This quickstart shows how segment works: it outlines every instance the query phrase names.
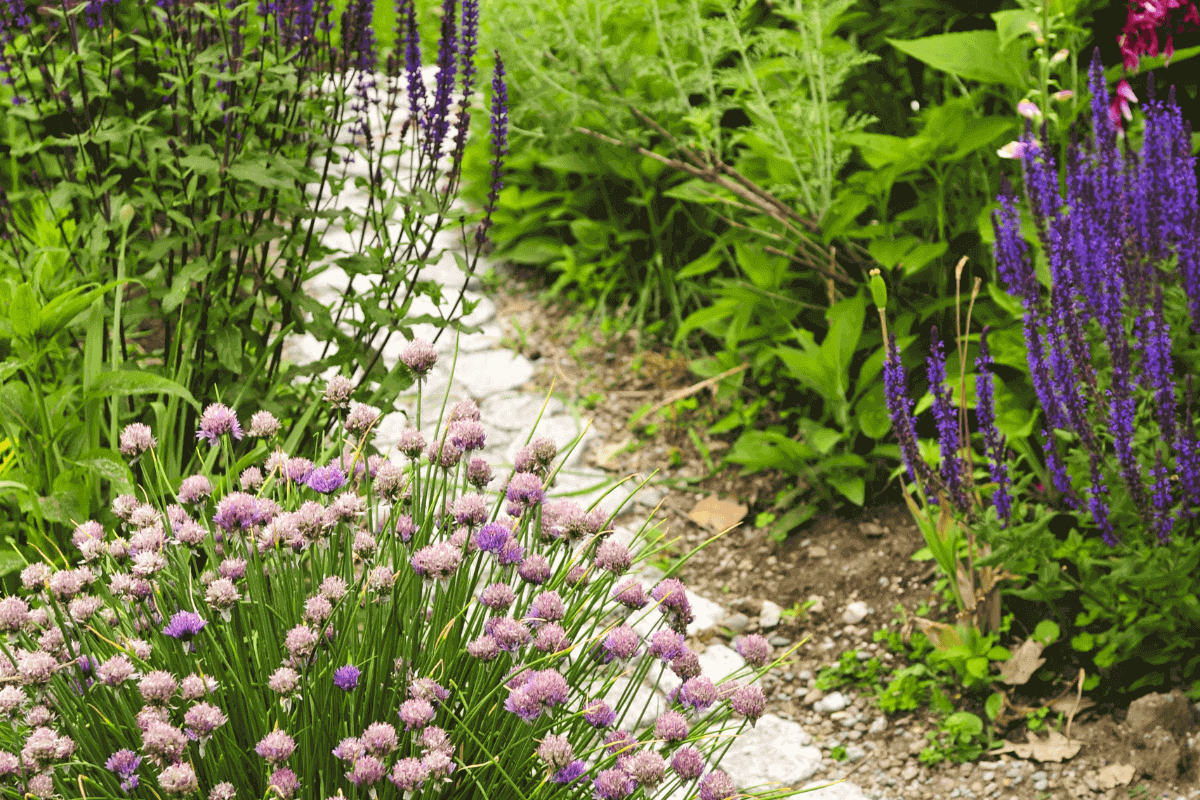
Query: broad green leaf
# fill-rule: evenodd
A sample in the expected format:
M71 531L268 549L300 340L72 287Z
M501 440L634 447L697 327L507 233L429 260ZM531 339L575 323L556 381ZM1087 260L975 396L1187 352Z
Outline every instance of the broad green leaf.
M990 14L996 25L1001 50L1006 49L1010 44L1021 36L1030 33L1029 22L1036 22L1040 24L1040 14L1022 9L1011 9Z
M908 253L903 262L903 270L906 277L910 277L916 274L931 262L945 253L948 248L948 242L941 242L920 244Z
M8 310L8 315L15 335L24 339L32 339L37 330L40 307L38 302L29 283L21 283L14 288L11 305Z
M104 480L109 481L118 494L127 493L132 490L133 475L125 461L117 452L105 449L97 449L84 454L75 464Z
M793 378L820 394L827 401L835 404L839 399L837 376L830 373L823 360L794 348L779 346L773 350L788 369Z
M269 189L287 189L292 187L293 181L270 174L265 163L260 161L254 162L241 161L230 165L225 173L234 180L247 182L257 186Z
M725 457L725 461L743 465L743 474L748 474L765 469L776 469L793 474L798 473L803 465L817 457L817 453L807 445L795 442L780 434L753 430L746 430L735 442Z
M957 140L957 146L950 156L948 160L957 161L996 142L1000 138L1006 136L1012 138L1016 131L1016 122L1013 120L991 117L980 119L969 119L965 121L965 129Z
M675 276L679 279L694 277L706 274L718 268L724 260L724 254L722 250L714 247L682 268Z
M916 236L909 235L896 239L873 239L868 246L869 253L884 269L890 270L897 266L908 252L918 245L920 241Z
M871 388L860 400L856 406L855 413L859 428L866 435L876 440L883 439L891 429L892 425L885 400L884 388L882 383L876 383Z
M865 484L862 476L841 476L834 474L829 474L823 478L836 490L857 506L862 506L865 498Z
M1027 78L1015 67L1014 63L1001 48L999 34L993 30L978 30L935 35L913 40L899 40L888 38L887 42L902 52L925 63L934 68L965 79L994 84L1002 84L1023 89Z
M24 568L26 563L19 553L10 549L5 549L0 552L0 577L20 570Z
M913 152L913 138L860 132L844 136L847 142L858 147L870 167L875 170L894 164L909 169L915 169L921 161Z
M966 660L966 667L968 674L977 679L982 679L987 676L989 663L987 657L974 657Z
M198 410L200 406L188 389L175 381L152 373L129 370L103 373L95 377L91 390L84 395L88 399L101 399L106 397L151 394L164 394L178 397Z
M1165 53L1155 57L1144 57L1140 59L1136 71L1126 73L1121 63L1116 64L1105 71L1106 81L1112 82L1124 77L1130 77L1150 71L1162 69L1166 64ZM1172 56L1171 61L1172 66L1181 61L1190 59L1200 55L1200 45L1180 50L1176 50Z
M568 223L571 233L582 247L594 250L602 250L607 246L609 227L591 219L579 218Z

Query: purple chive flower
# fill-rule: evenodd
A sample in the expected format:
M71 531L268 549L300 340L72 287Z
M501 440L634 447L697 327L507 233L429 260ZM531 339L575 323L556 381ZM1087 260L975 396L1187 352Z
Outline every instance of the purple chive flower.
M254 496L241 492L232 492L224 497L218 504L213 520L224 532L231 533L235 530L244 530L263 523L265 519L265 515L261 509L258 501Z
M288 759L294 751L296 746L294 740L284 731L276 729L262 738L255 747L255 752L269 763L277 764Z
M184 715L185 732L191 740L199 739L203 740L211 736L216 730L227 722L227 716L217 707L209 703L198 703L190 708Z
M141 423L132 423L123 429L120 437L119 450L121 454L131 458L139 456L143 453L157 446L157 441L152 435L151 428Z
M371 430L378 422L382 413L379 408L360 403L352 402L350 406L350 411L343 425L347 432L361 437Z
M437 361L437 354L431 343L422 339L415 339L407 344L401 351L398 359L412 371L419 381L425 378Z
M543 740L536 752L538 756L552 771L559 770L569 765L574 759L574 751L567 737L559 734L548 734Z
M382 780L387 774L387 767L377 757L370 755L365 755L354 760L352 769L345 776L356 786L370 786Z
M600 772L594 780L594 799L599 800L620 800L630 795L637 788L634 780L628 776L624 770L617 768L611 768Z
M521 578L530 584L539 585L545 582L551 576L551 567L547 558L543 555L536 553L531 553L522 560L518 568L518 573Z
M269 788L273 788L280 797L284 800L290 800L299 788L299 780L293 771L288 768L278 768L269 776L268 783Z
M359 678L361 674L361 670L353 665L345 665L335 670L333 678L334 685L338 688L346 692L350 692L357 687Z
M632 562L632 556L628 546L610 539L601 543L597 549L595 556L595 563L597 567L617 575L621 575L628 570Z
M515 593L507 584L495 583L484 588L479 596L479 600L483 605L496 610L506 610L515 600Z
M282 428L282 424L274 415L264 409L252 414L248 435L254 438L269 439L275 436Z
M664 778L666 769L666 763L663 757L654 751L642 750L630 757L626 765L626 770L635 781L649 792Z
M429 775L429 769L417 758L408 757L400 759L394 764L389 780L400 790L407 793L414 791L421 787Z
M472 458L468 464L467 477L468 483L481 492L491 481L493 477L490 465L483 458Z
M493 660L499 655L500 650L498 642L496 638L490 635L484 635L467 644L467 651L470 656L485 662Z
M655 721L654 732L655 737L669 743L684 741L688 737L690 730L687 720L682 713L674 710L669 710L662 713Z
M629 625L620 625L611 631L605 638L602 646L604 653L604 662L608 664L613 658L624 661L632 658L640 650L640 640L636 632Z
M482 525L487 519L488 512L486 500L479 494L466 494L459 497L455 502L453 508L453 514L456 524L465 525L472 528Z
M660 612L667 616L668 623L672 629L680 633L686 633L686 626L694 620L684 584L679 579L669 578L658 583L651 592L651 598L658 603Z
M702 779L699 786L699 800L729 800L738 794L732 778L722 771L714 770Z
M498 556L502 550L512 536L512 530L499 522L486 523L475 535L474 541L479 550Z
M515 653L518 649L528 643L531 637L528 627L519 621L509 617L491 617L485 623L485 632L493 637L498 647L505 652Z
M687 652L684 636L676 632L667 630L659 630L651 634L648 652L650 656L668 662L672 661Z
M589 702L584 709L584 719L591 725L596 728L606 728L610 727L615 723L616 717L616 713L604 700L597 698Z
M497 563L501 566L509 566L520 563L523 559L525 554L525 550L515 537L510 537L504 544L497 555Z
M582 760L576 759L555 773L551 778L551 782L560 785L569 785L574 783L586 774L586 763Z
M546 622L553 622L562 620L565 614L565 605L560 595L554 591L545 591L536 596L527 610L525 618L529 623L536 627Z
M613 590L613 597L618 603L635 610L643 607L649 602L640 580L630 578L621 583Z
M415 698L406 701L401 705L398 713L400 718L405 724L405 730L420 729L433 722L435 711L431 702L425 699Z
M430 444L426 451L426 455L431 463L447 471L456 468L464 452L451 441L435 441Z
M134 751L127 749L122 749L115 752L106 760L105 767L110 771L116 773L121 782L120 787L125 793L129 793L138 786L139 782L136 772L142 760Z
M737 651L751 666L760 667L767 663L772 653L772 647L767 639L760 634L751 634L738 638L735 647Z
M196 475L183 479L178 494L179 503L190 504L201 502L206 499L212 494L213 488L209 478L203 475Z
M564 628L558 622L551 622L540 627L532 643L533 647L542 653L559 653L565 651L571 647L571 641Z
M174 614L168 624L164 627L163 633L168 636L186 642L197 636L208 623L196 612L181 611Z
M344 376L338 375L328 380L323 396L324 401L335 408L343 408L347 406L354 387L352 381Z
M453 444L467 452L479 450L485 446L486 433L481 423L476 420L464 420L453 421L448 427L448 434Z
M399 748L399 741L395 727L387 723L376 722L368 725L360 738L360 742L367 752L381 758L393 752Z
M230 435L239 440L243 438L243 431L235 412L224 404L214 403L205 408L200 420L200 427L197 432L197 439L206 439L212 447L218 445L221 436Z
M738 688L731 699L731 706L735 712L748 718L753 726L757 719L761 717L765 711L766 705L766 698L761 688L756 685L746 685Z
M685 746L676 751L671 760L671 768L682 781L689 782L700 776L704 767L703 755L695 747Z
M709 678L702 676L694 676L684 681L678 692L678 699L680 703L691 708L694 712L704 711L718 699L718 693L716 687Z
M523 510L529 506L539 504L543 501L545 496L541 479L530 473L514 473L506 492L506 497L508 501Z
M431 678L419 678L414 680L409 689L410 698L425 700L435 705L443 703L449 699L450 694L448 690L443 687Z
M410 559L411 566L416 574L425 577L438 580L445 580L456 571L462 559L462 551L450 543L443 541L428 546L417 551Z
M346 482L346 474L335 465L327 465L312 470L304 480L308 487L321 494L330 494L344 486Z

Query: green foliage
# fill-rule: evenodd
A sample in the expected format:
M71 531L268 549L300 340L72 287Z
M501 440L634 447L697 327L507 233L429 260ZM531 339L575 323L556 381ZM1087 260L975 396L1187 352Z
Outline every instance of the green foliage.
M977 740L983 732L983 722L977 715L967 712L955 712L947 716L942 722L938 732L929 731L926 735L931 744L920 752L919 759L924 764L935 764L946 759L958 764L978 759L985 749Z

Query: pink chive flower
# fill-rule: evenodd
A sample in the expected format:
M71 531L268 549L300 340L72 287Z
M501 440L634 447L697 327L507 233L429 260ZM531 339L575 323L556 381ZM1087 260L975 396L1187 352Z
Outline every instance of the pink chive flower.
M225 405L218 403L209 405L204 411L200 420L200 427L197 433L197 439L207 439L211 446L216 446L219 442L221 436L230 435L239 440L243 438L243 431L235 412Z
M120 437L119 450L121 454L131 458L139 456L143 453L157 446L157 441L152 435L151 428L141 423L132 423L123 429Z
M404 346L399 356L399 360L412 371L419 381L424 379L436 363L437 359L437 354L431 343L422 339L415 339Z
M345 408L354 389L352 381L344 376L338 375L328 380L323 397L324 401L335 408Z
M269 411L261 410L252 415L248 434L254 438L269 439L277 434L282 426L279 420L272 414Z
M271 764L276 764L287 760L294 751L296 746L294 740L286 732L276 729L262 738L256 746L255 752Z

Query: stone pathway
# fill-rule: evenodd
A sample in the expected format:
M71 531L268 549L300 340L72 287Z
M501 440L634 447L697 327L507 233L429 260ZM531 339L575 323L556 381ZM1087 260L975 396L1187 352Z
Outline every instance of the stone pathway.
M489 439L482 453L499 477L511 471L516 450L526 442L546 396L525 388L535 374L535 365L526 357L501 347L502 334L495 317L495 303L479 293L482 284L473 276L464 297L481 302L465 322L482 327L482 333L461 336L453 383L449 379L455 344L454 330L448 329L435 344L440 358L423 386L422 428L428 440L435 430L441 399L449 388L449 404L469 398L477 401ZM742 789L788 786L817 787L830 781L813 778L821 763L821 752L798 723L767 714L737 739L719 764ZM577 409L567 408L560 399L549 399L536 433L551 436L561 450L582 434L582 439L560 469L551 497L570 496L586 508L618 482L606 473L584 467L582 456L594 435ZM609 513L630 499L614 535L631 542L662 493L649 487L632 497L637 486L628 481L600 500L599 506ZM452 253L464 254L460 232L448 225L435 237L433 253L442 253L439 260L422 269L421 279L439 282L452 303L465 281ZM665 695L679 681L669 670L656 686L649 681L636 689L634 719L623 720L622 727L631 730L639 708L646 708L640 723L648 726L666 706ZM383 453L396 443L416 411L416 392L402 397L377 428L375 443ZM704 674L716 682L740 669L745 662L734 650L721 644L709 644L699 658ZM332 307L347 287L347 275L340 268L332 267L305 287L311 296ZM688 628L689 635L714 626L727 615L723 606L689 591L688 596L697 619ZM284 356L296 363L319 361L324 344L307 334L288 338ZM803 796L817 800L866 800L860 787L847 781ZM346 189L332 201L332 207L364 210L368 197L348 180ZM324 232L324 244L350 252L357 252L358 241L338 225ZM385 349L383 360L387 368L393 367L406 340L397 333ZM645 565L637 575L649 590L662 575L655 568ZM409 314L439 313L429 299L420 296ZM365 163L331 166L352 176L368 174ZM434 96L436 65L423 69L428 98ZM438 329L431 325L414 325L414 336L432 341ZM630 623L644 636L656 619L653 615L634 625L641 612L634 612ZM394 148L405 111L397 111L387 148ZM379 143L383 127L378 105L371 121L374 140ZM492 266L481 256L476 277ZM451 149L455 130L452 123L444 150ZM449 156L443 156L439 184L450 163ZM685 800L681 789L669 800ZM385 79L381 74L377 81L382 92ZM487 114L481 107L471 113ZM464 207L456 198L454 208Z

